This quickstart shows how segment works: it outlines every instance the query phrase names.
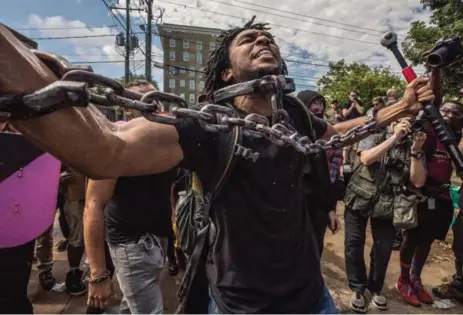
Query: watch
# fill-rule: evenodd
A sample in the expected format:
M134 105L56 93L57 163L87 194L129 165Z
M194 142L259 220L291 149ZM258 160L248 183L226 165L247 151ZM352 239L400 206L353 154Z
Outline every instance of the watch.
M424 155L423 151L419 151L416 153L411 153L410 156L416 159L422 160L420 159L422 159Z

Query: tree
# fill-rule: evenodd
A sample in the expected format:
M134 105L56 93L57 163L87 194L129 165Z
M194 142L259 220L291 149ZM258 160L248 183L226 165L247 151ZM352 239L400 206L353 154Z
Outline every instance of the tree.
M356 89L361 100L369 109L372 99L377 96L381 96L385 97L387 90L393 87L397 89L400 95L403 91L405 83L400 77L391 73L389 69L373 69L366 65L356 63L348 64L343 60L329 64L330 70L317 81L320 88L320 92L326 98L331 101L335 99L341 104L347 101L349 93L352 89Z
M463 40L463 1L459 0L421 0L423 7L432 11L429 25L422 21L418 21L412 22L411 27L402 45L406 57L411 61L413 65L426 64L422 54L432 48L439 39L444 37L449 38L459 38ZM461 66L443 70L443 81L444 95L454 96L463 85L463 66Z
M129 77L129 83L133 81L140 80L146 80L146 79L145 75L130 74ZM152 80L151 82L156 89L159 90L159 86L157 81L156 80ZM125 86L125 77L121 77L116 80Z

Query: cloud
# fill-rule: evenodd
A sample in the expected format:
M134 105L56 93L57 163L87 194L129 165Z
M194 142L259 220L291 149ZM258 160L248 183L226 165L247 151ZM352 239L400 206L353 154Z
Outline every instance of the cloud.
M161 8L165 10L162 19L164 23L182 24L226 29L232 26L242 25L254 15L258 16L255 20L269 23L278 44L285 59L299 62L288 62L290 74L295 77L299 85L315 85L314 78L321 76L328 70L327 63L344 59L348 62L361 62L373 67L391 67L393 71L400 73L400 69L392 54L379 44L382 33L388 30L393 30L399 34L399 40L404 38L412 21L419 20L429 21L430 12L421 8L420 0L390 0L386 1L354 0L345 1L331 0L254 0L251 5L251 0L228 1L224 0L190 0L168 1L155 1L154 10L156 16ZM79 60L122 60L114 43L114 36L69 40ZM66 20L62 17L50 17L42 18L33 14L29 19L29 24L34 27L85 27L84 22ZM57 36L112 34L116 35L117 31L112 27L67 30L48 32L44 30L44 35ZM131 11L131 15L135 25L146 20L146 12ZM162 51L153 44L154 61L162 61ZM144 59L143 54L137 50L134 59ZM119 0L118 6L125 7L125 0ZM138 1L132 1L133 5L143 8ZM154 70L162 78L160 70ZM117 13L124 15L124 10ZM423 72L422 68L416 71Z

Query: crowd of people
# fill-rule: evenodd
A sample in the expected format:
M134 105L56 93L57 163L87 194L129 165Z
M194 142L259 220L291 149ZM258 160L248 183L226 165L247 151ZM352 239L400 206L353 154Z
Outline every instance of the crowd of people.
M403 301L415 306L433 303L433 297L423 286L421 276L433 242L445 239L454 217L454 209L449 190L453 167L449 153L429 125L418 130L416 117L423 102L435 100L444 119L461 141L463 106L458 100L436 100L439 69L434 69L431 78L420 78L409 84L401 98L393 87L384 95L377 95L370 101L361 102L355 89L350 90L347 102L341 106L315 91L301 91L295 96L284 96L283 107L289 115L289 122L297 131L313 140L324 139L374 120L379 128L366 137L356 136L345 146L306 156L289 147L278 147L266 138L242 136L241 144L260 154L255 160L234 155L234 167L224 182L220 194L208 195L208 187L215 177L214 168L218 168L222 135L206 131L194 119L187 119L175 126L150 122L135 110L125 110L126 120L114 123L88 108L70 108L38 118L42 123L38 126L26 121L12 121L4 125L2 131L20 133L63 161L57 205L60 212L59 221L64 240L58 243L59 250L67 251L69 267L65 283L66 291L72 295L88 295L88 313L103 313L112 295L112 279L115 274L123 296L119 313L160 313L164 312L160 276L167 257L169 274L176 275L180 269L191 269L195 266L206 275L206 313L336 313L337 309L323 278L320 264L327 227L333 234L342 230L337 211L338 200L344 203L345 270L352 295L349 305L354 312L366 313L371 303L378 310L389 309L383 288L394 244L399 243L401 273L395 288ZM211 54L206 71L206 94L201 97L200 104L213 100L213 92L225 86L268 75L287 74L279 50L265 25L251 21L243 27L230 30L220 35L218 48ZM10 260L0 271L0 276L23 280L0 287L0 309L2 313L33 313L33 308L26 294L35 244L37 255L40 285L50 291L56 283L53 273L52 226L34 241L11 248L0 249L0 254ZM207 218L206 249L196 265L194 250L187 252L182 235L186 233L178 223L179 214L196 177L201 179L206 193L202 201L211 213ZM435 297L463 300L463 215L460 211L453 225L454 233L455 274L451 282L432 289ZM241 116L252 113L267 117L273 116L268 96L257 94L234 97L234 107ZM371 225L373 242L368 273L364 258L367 223ZM127 88L143 94L155 90L154 86L145 80L128 83ZM88 280L84 278L80 265L85 251L90 269ZM200 287L194 280L188 287L189 294L196 294ZM35 84L21 83L25 90L31 90ZM29 268L14 268L26 261ZM54 131L67 127L65 135ZM198 297L196 307L202 303Z

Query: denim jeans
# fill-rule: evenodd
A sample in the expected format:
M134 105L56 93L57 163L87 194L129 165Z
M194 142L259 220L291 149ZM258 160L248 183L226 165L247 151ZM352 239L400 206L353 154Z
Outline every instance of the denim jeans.
M337 310L328 288L325 285L323 294L320 300L318 305L309 312L307 313L312 314L337 314ZM211 295L211 300L209 306L209 314L221 314L214 300Z
M161 238L151 234L146 234L137 241L120 244L109 244L110 251L116 270L117 277L123 296L120 309L120 314L163 314L163 303L160 285L160 275L163 268L165 257L165 253L167 242L166 238Z

